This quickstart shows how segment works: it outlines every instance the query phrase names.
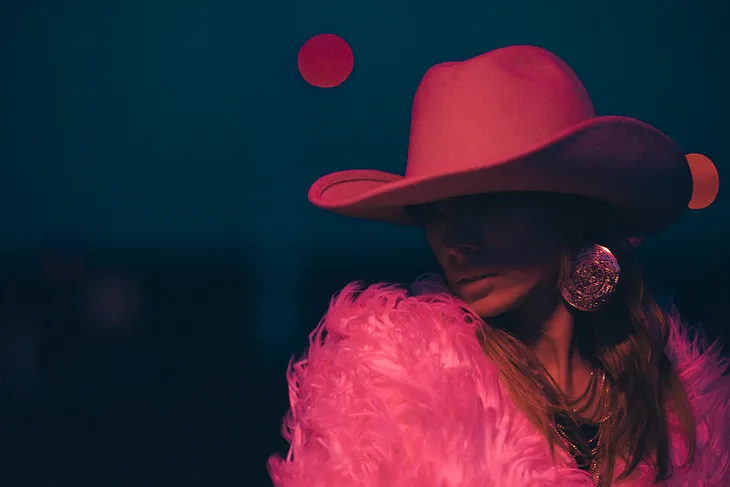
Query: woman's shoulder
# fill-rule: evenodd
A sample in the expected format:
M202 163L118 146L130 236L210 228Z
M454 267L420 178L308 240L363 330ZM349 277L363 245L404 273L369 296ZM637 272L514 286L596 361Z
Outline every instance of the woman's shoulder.
M399 342L408 343L412 346L425 340L453 343L463 341L467 337L473 338L480 319L472 313L466 305L451 294L442 279L437 274L424 274L408 285L383 282L367 285L360 282L352 282L334 295L325 314L314 335L326 334L334 339Z
M691 470L680 469L676 472L674 485L690 485L682 483L682 479L694 479L701 478L711 485L727 485L730 478L730 377L727 373L728 363L719 341L709 343L700 329L688 326L681 318L675 308L668 313L669 336L666 349L682 382L693 410L697 432L697 439L695 459ZM684 460L685 448L682 431L676 417L670 413L670 430L675 448L673 451L675 464L681 464Z
M730 397L730 376L727 375L729 363L723 352L722 344L719 339L710 343L701 328L694 326L689 326L681 317L676 309L672 309L667 314L667 321L669 329L666 351L685 387L691 399L696 401L698 407L703 408L709 395L714 396ZM722 404L727 409L730 405ZM699 401L700 397L706 400Z
M271 457L268 468L277 487L312 485L333 486L438 485L445 474L452 475L450 466L463 461L463 452L484 451L487 438L474 424L492 420L494 429L507 408L500 393L497 367L485 358L474 332L478 323L471 313L432 279L424 278L408 287L382 283L366 286L359 283L349 284L333 297L328 311L312 335L306 356L292 364L288 373L291 408L285 420L284 435L292 446L286 459ZM454 482L463 485L479 485L486 474L482 461L473 470L465 467L464 472L474 476L473 482ZM505 436L516 439L524 437L528 428L526 421L509 423L516 433ZM458 453L453 445L469 445Z

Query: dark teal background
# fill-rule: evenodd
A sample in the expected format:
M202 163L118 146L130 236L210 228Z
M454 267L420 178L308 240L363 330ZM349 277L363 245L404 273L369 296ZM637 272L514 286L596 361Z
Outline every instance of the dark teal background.
M713 158L722 178L730 159L727 86L730 50L725 2L702 2L374 1L35 1L29 0L0 6L0 101L2 126L0 132L0 267L4 404L2 437L13 445L6 485L269 485L263 465L270 452L285 450L277 429L287 401L283 374L290 354L301 349L332 293L350 280L406 280L434 266L418 231L341 218L307 205L308 184L325 172L346 168L373 168L402 173L405 162L412 97L423 73L434 63L467 58L509 44L535 44L556 52L576 70L591 94L598 113L634 116L661 128L687 152L701 152ZM727 322L730 202L721 194L711 208L687 213L671 230L641 246L648 275L659 297L675 296L686 316L703 319L712 336L721 332ZM350 78L337 88L320 90L307 84L297 72L297 51L309 37L333 32L351 43L356 63ZM73 279L54 279L42 266L48 251L55 260L83 255L84 267ZM102 318L87 310L102 302Z

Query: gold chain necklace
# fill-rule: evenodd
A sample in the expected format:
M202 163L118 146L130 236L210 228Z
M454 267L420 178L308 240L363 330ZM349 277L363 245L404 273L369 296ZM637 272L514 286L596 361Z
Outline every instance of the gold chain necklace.
M589 465L589 470L594 482L598 485L600 481L600 476L599 469L602 458L601 454L602 442L605 430L605 423L612 416L608 411L608 386L606 380L605 370L601 375L600 395L599 397L598 412L603 415L599 420L596 434L590 440L585 441L586 447L595 442L595 446L587 451L579 447L570 437L569 433L564 426L560 425L554 419L551 425L553 432L562 440L559 444L572 456L577 456ZM596 381L592 372L591 382L579 399L569 401L564 399L564 403L568 402L574 407L570 407L565 403L566 410L570 410L572 413L577 414L587 409L591 402L590 400L582 406L575 407L582 400L589 395L589 391L594 391Z
M596 383L596 375L594 371L591 371L589 383L585 390L581 395L574 399L568 398L564 396L564 400L565 406L570 407L575 414L585 411L589 406L591 401L586 401L586 397L592 396L595 390ZM584 406L577 406L581 404L582 402Z

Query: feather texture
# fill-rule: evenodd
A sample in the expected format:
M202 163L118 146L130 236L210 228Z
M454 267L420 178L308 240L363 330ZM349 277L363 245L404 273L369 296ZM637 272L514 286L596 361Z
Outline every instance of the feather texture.
M554 487L593 486L589 475L576 467L574 461L558 449L553 459L545 439L500 389L497 366L486 358L475 336L476 318L432 276L426 276L407 290L383 284L364 288L351 283L332 300L328 312L310 336L310 344L305 358L290 365L287 375L291 407L285 419L283 434L290 444L288 457L271 456L267 465L275 487ZM700 340L690 340L676 316L671 319L670 353L688 390L698 422L698 456L691 469L677 469L667 487L729 487L728 403L730 387L717 345L704 351ZM634 476L620 487L647 487L653 485L650 465L641 465ZM672 417L673 459L680 466L686 452L677 423Z

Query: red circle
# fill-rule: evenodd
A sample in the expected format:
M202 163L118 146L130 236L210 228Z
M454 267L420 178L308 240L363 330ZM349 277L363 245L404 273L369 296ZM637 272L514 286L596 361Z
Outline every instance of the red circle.
M711 205L717 197L719 190L719 175L717 169L713 163L708 157L701 154L694 153L685 155L689 165L693 180L693 193L689 204L689 208L695 210L703 209Z
M311 38L301 47L298 57L298 67L301 74L306 81L312 85L323 88L329 88L337 86L346 80L352 71L354 64L354 55L348 43L340 37L333 34L320 34Z

